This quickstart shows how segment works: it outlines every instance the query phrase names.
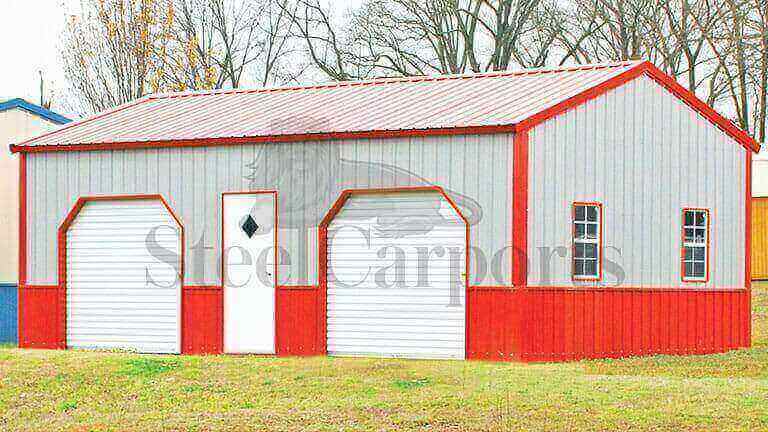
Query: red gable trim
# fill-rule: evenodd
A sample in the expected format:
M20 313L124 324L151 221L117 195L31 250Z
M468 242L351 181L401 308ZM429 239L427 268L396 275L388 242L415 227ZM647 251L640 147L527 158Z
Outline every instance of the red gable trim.
M287 142L371 138L386 138L420 136L505 133L521 130L528 130L532 127L595 98L644 74L653 79L736 141L746 149L759 152L760 144L730 121L721 115L650 62L643 62L625 72L515 124L505 125L462 127L454 127L430 129L387 130L320 133L245 137L223 137L180 140L141 141L110 143L89 143L65 145L10 145L11 152L42 152L104 150L145 148L190 147L210 146L265 142ZM109 113L117 111L150 99L144 98L117 108ZM71 127L86 122L94 118L67 125Z
M759 152L760 144L753 138L700 99L693 93L680 85L673 78L662 71L650 62L646 61L637 66L598 85L522 121L516 125L521 129L528 129L580 105L624 84L644 74L651 78L704 117L748 150Z
M760 151L761 145L751 136L697 97L696 95L676 82L673 78L665 73L649 62L645 62L641 66L647 69L646 73L653 79L692 108L718 127L748 150L752 150L756 153Z

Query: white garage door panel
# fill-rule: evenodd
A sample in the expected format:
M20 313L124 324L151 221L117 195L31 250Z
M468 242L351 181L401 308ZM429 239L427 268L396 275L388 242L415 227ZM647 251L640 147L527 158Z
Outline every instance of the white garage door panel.
M91 201L83 207L67 233L67 345L74 348L125 349L141 352L168 353L180 353L180 283L177 272L180 267L181 248L179 226L159 200L133 200L129 201ZM146 245L148 235L153 232L158 249L150 252ZM147 272L155 283L148 283Z
M434 358L465 358L465 286L463 277L465 265L466 226L447 201L437 192L405 192L389 194L352 195L329 227L327 256L329 269L327 293L327 323L328 353L334 355ZM394 268L387 270L383 285L375 273L393 263L398 253L405 257L404 264L399 271L402 281L396 281ZM424 250L430 251L428 260L424 259ZM384 255L383 248L391 246ZM423 283L426 274L428 283Z
M380 346L366 345L365 341L354 341L350 345L328 344L328 350L329 354L338 356L361 357L382 357L405 358L432 359L454 359L463 358L463 356L458 356L456 348L443 348L422 344L416 347L412 346ZM370 346L369 350L363 351L355 351L361 346Z
M447 305L447 301L439 302L435 299L435 303L427 305L408 302L404 302L396 304L388 303L389 304L355 303L343 303L345 304L334 303L333 310L328 313L328 318L333 318L337 316L345 316L347 312L366 312L368 316L374 317L379 316L384 317L388 316L392 313L412 313L417 318L420 312L435 314L441 314L444 316L455 317L464 316L463 306L451 307ZM455 311L449 310L455 308L461 311ZM463 304L463 296L459 301Z

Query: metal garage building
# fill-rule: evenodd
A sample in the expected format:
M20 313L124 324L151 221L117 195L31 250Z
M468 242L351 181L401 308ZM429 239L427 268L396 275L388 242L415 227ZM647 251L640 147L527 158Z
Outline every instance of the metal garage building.
M20 347L123 348L142 352L320 354L438 358L547 360L668 353L716 352L750 345L750 282L749 277L750 161L759 144L648 62L625 62L564 68L440 77L421 77L286 88L152 95L10 148L21 155Z

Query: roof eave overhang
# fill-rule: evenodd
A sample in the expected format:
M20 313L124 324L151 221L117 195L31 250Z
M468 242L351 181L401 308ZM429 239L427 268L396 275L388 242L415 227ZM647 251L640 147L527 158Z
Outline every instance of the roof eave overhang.
M74 151L117 150L124 149L159 148L217 146L267 142L278 143L309 141L322 141L352 139L363 139L432 136L513 133L519 128L515 123L506 125L492 125L419 129L339 132L290 134L251 136L202 138L178 140L160 140L128 141L104 143L88 143L61 145L22 145L10 144L11 153L24 153Z

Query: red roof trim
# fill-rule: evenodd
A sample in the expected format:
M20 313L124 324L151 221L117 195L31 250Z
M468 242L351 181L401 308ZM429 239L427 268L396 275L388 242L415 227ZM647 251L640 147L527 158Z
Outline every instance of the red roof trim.
M750 136L659 69L649 62L643 62L620 74L515 124L504 125L457 127L426 129L358 131L241 137L225 137L178 140L70 144L66 145L25 145L27 143L61 130L70 128L141 103L164 97L184 97L214 94L265 92L381 84L396 82L412 82L457 79L469 79L474 77L524 75L594 69L623 66L628 63L547 70L521 71L509 73L495 73L475 75L458 75L439 77L425 77L371 81L309 87L292 87L271 89L237 90L209 93L194 93L175 95L146 97L91 118L70 124L65 127L17 145L10 145L11 152L43 152L105 150L147 148L194 147L266 142L288 142L325 140L407 137L420 136L505 133L528 129L568 110L587 102L644 74L653 79L735 140L746 149L759 152L760 144Z
M195 147L245 144L267 142L278 143L308 141L318 141L352 139L387 138L423 136L481 134L507 133L514 132L518 128L514 125L460 127L431 129L388 130L372 131L342 132L243 137L229 137L180 140L122 142L114 143L99 143L60 145L45 145L35 146L11 145L11 151L28 153L45 152L70 151L109 150L148 148Z
M644 74L651 78L723 131L746 149L758 153L761 145L753 138L701 100L693 93L683 87L670 76L663 72L650 62L646 61L604 82L524 120L517 124L519 129L528 129L597 97L634 79Z
M670 76L665 73L649 62L646 62L641 65L649 76L691 107L717 126L724 132L747 149L756 153L760 151L760 144L751 136L697 97L694 93L685 88L678 83Z

